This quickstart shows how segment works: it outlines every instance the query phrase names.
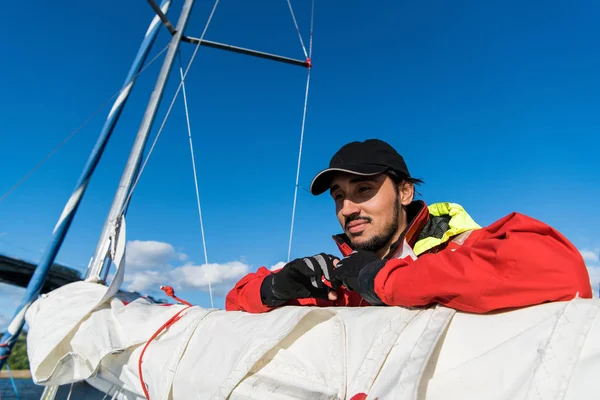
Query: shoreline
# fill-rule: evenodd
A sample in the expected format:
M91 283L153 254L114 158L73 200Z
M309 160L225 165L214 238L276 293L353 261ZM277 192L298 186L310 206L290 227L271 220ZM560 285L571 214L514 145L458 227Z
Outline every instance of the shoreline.
M31 371L27 369L28 370L10 370L11 374L14 379L26 379L26 378L30 379L31 377ZM7 370L4 370L0 371L0 379L9 379L9 375Z

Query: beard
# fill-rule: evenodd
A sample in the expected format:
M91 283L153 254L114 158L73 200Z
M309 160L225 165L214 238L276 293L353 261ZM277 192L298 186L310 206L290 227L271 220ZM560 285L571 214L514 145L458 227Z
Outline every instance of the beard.
M383 248L391 242L397 232L399 227L400 200L398 195L394 205L394 210L392 218L389 224L385 228L381 234L373 236L367 240L361 243L355 243L351 234L348 236L352 245L355 249L376 252ZM350 223L350 220L346 221Z

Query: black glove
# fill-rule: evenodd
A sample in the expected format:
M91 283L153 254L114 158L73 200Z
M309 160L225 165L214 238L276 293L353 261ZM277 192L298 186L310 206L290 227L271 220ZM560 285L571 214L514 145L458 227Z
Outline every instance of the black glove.
M333 261L338 258L324 253L321 253L312 257L300 258L294 260L285 265L281 270L266 277L262 282L260 291L263 304L270 307L275 307L283 304L289 300L303 298L319 298L328 299L328 293L332 290L322 283L322 277L329 281L333 270Z
M363 250L357 250L352 252L349 256L341 260L337 265L331 277L331 282L334 289L337 289L343 285L349 290L359 292L362 297L372 305L379 305L384 304L374 292L374 278L381 268L385 265L385 261L379 258L374 252Z

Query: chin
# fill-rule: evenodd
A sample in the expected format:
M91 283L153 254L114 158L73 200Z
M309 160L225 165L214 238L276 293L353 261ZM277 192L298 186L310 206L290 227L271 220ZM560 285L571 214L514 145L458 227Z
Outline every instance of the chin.
M361 233L355 234L349 234L348 237L349 237L351 242L354 247L360 246L368 242L369 242L370 237L367 237L362 231Z
M356 233L354 233L346 232L346 234L349 238L354 239L358 239L363 242L367 241L371 239L373 235L368 234L367 230L363 230L363 231Z
M364 231L357 233L351 233L347 231L345 232L347 237L354 241L356 239L360 238L364 238Z

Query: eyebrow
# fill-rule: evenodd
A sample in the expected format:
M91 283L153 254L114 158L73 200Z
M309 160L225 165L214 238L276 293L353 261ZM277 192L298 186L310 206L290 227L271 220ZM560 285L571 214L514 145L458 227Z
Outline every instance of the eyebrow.
M370 182L378 182L378 181L375 177L369 176L363 176L365 177L360 177L354 178L349 181L351 183ZM339 185L336 184L331 187L329 191L331 195L335 190L339 189Z

